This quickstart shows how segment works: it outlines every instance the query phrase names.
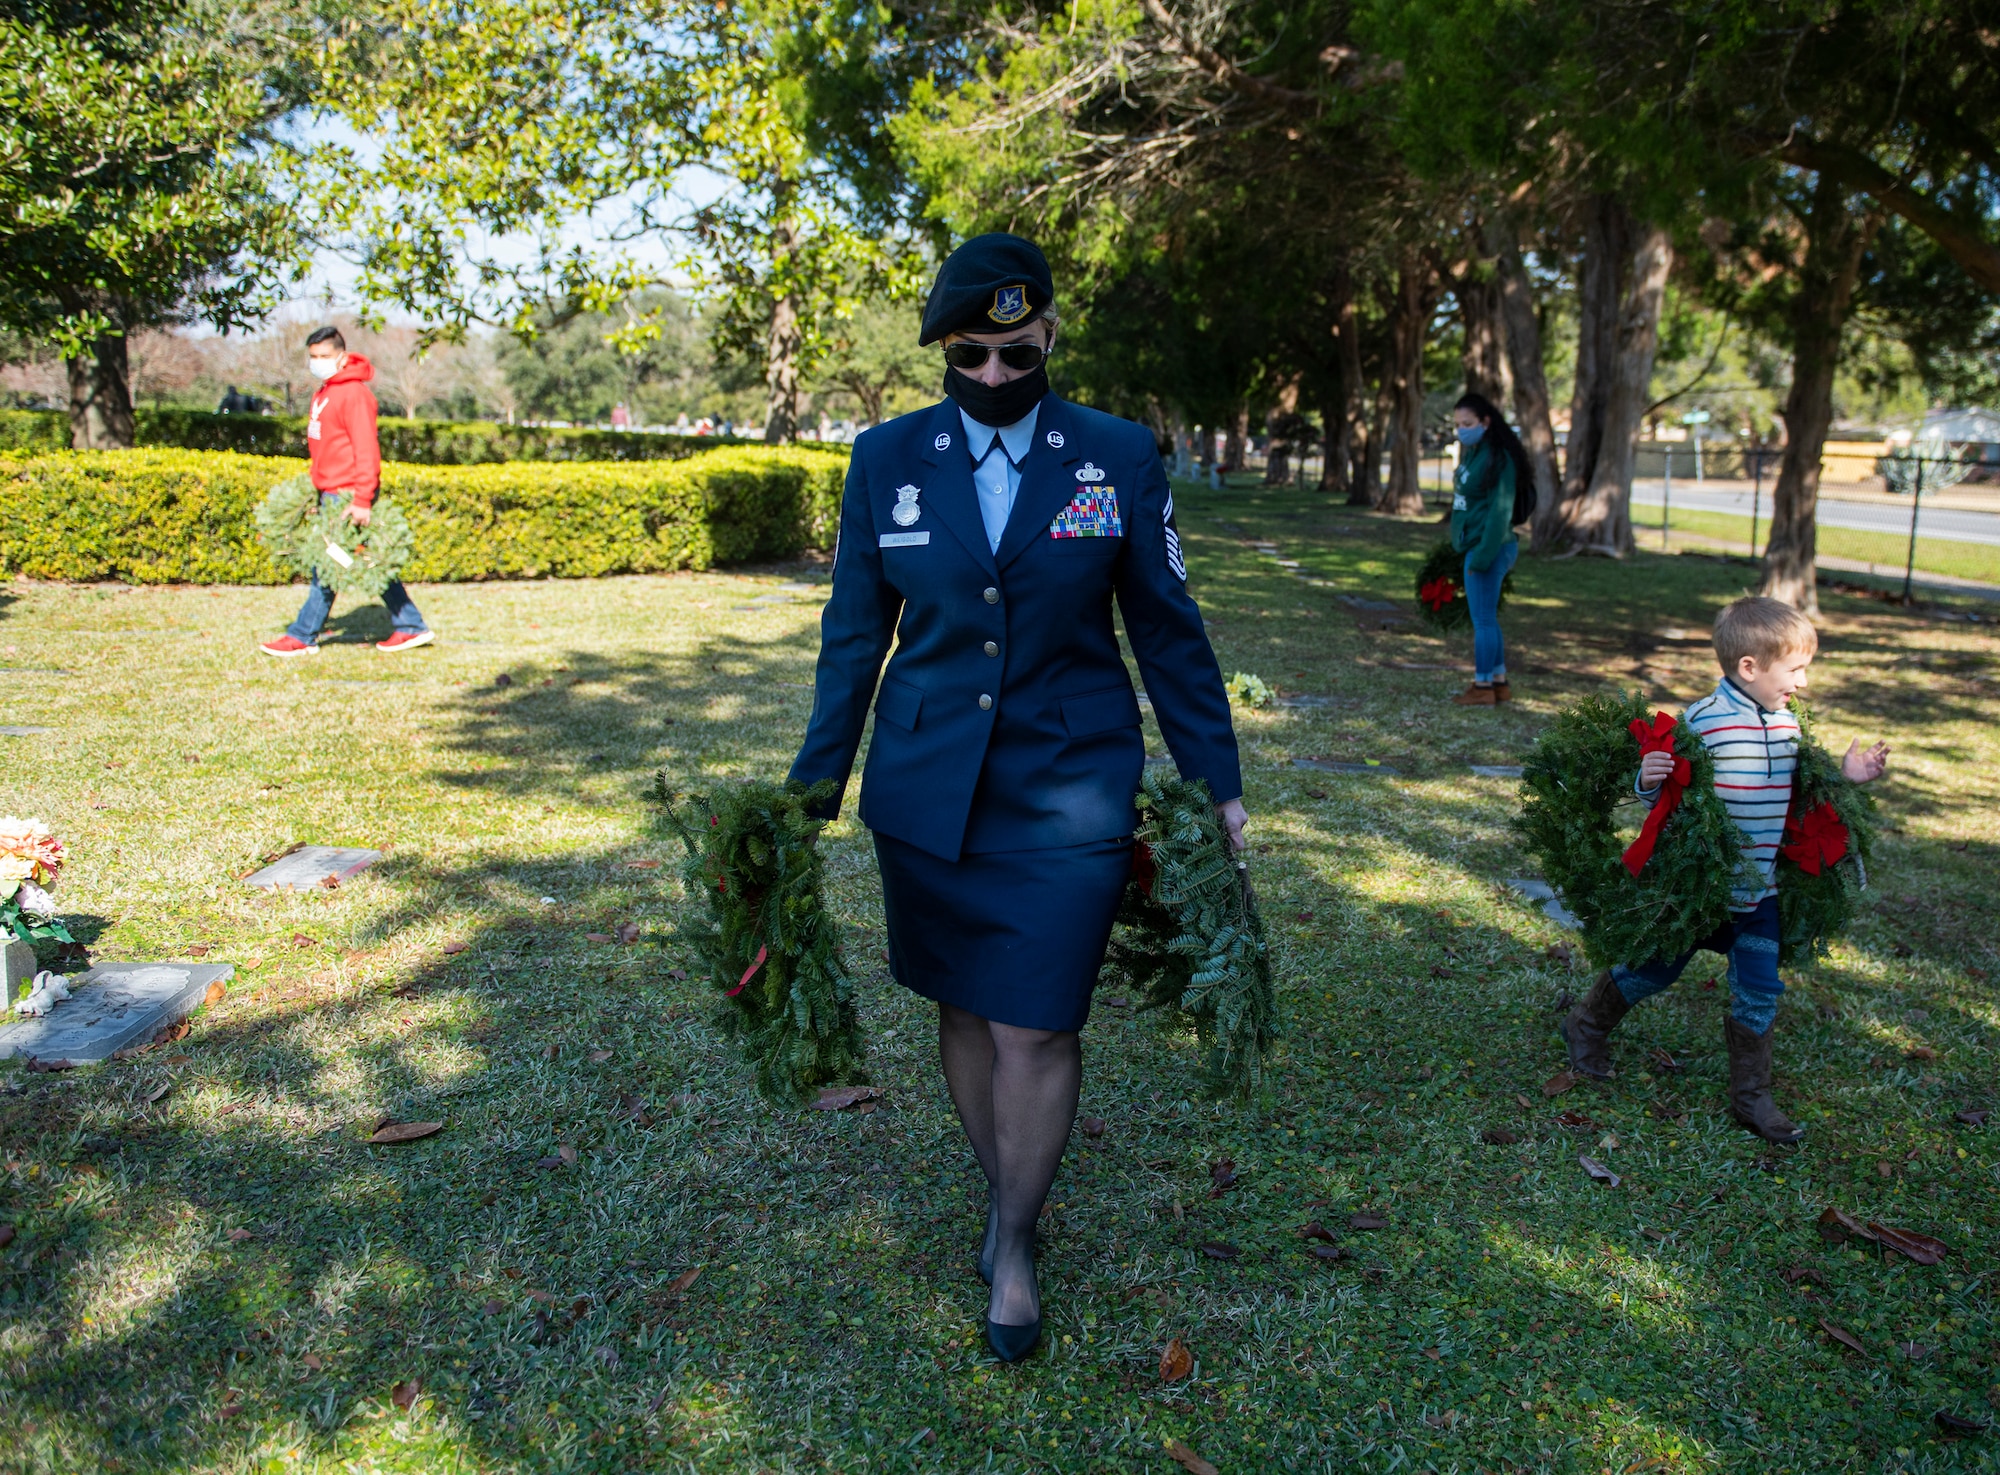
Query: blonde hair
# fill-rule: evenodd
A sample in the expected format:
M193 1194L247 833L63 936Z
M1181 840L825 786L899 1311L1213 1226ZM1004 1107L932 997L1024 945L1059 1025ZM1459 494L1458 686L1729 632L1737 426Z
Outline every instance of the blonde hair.
M1788 654L1815 654L1818 646L1817 630L1805 616L1784 601L1762 596L1748 596L1727 605L1714 622L1713 645L1724 673L1734 673L1745 656L1753 658L1759 666L1769 666Z

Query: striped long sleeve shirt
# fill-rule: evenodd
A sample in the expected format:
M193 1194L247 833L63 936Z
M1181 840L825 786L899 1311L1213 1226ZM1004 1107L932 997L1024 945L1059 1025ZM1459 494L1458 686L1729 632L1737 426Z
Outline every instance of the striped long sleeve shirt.
M1743 835L1743 852L1757 874L1759 885L1735 889L1732 910L1748 910L1776 892L1775 865L1792 796L1800 732L1796 717L1788 710L1768 711L1725 677L1712 694L1690 705L1680 719L1702 739L1715 765L1717 793ZM1658 789L1637 791L1650 803Z

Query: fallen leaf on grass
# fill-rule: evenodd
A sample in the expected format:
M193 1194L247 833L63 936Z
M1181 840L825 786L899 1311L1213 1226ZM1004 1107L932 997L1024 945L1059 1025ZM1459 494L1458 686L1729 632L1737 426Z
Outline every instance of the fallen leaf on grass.
M443 945L442 952L447 955L454 955L462 953L468 950L469 944L462 941L453 941Z
M1336 1245L1314 1245L1308 1247L1308 1252L1315 1258L1325 1262L1338 1262L1349 1258L1349 1253L1344 1247Z
M1534 1103L1523 1094L1517 1093L1514 1099L1521 1108L1525 1110L1532 1110Z
M1097 1117L1086 1117L1081 1120L1080 1124L1082 1132L1087 1139L1097 1140L1104 1136L1107 1125L1105 1119Z
M1878 1176L1885 1178L1893 1178L1898 1167L1893 1160L1883 1159L1876 1162L1875 1167Z
M1846 1329L1822 1318L1817 1322L1823 1332L1838 1344L1859 1355L1866 1356L1866 1349L1856 1336Z
M1681 1072L1685 1067L1683 1063L1676 1060L1663 1048L1655 1047L1649 1053L1649 1061L1658 1069L1672 1073Z
M662 862L657 860L641 860L625 863L625 868L645 870L652 870L661 868Z
M1237 1185L1238 1178L1236 1166L1233 1160L1224 1159L1210 1165L1211 1188L1209 1196L1215 1198Z
M1875 1236L1857 1220L1836 1207L1829 1206L1818 1219L1817 1226L1822 1238L1829 1243L1840 1243L1850 1238L1873 1242Z
M1540 1089L1545 1097L1553 1097L1567 1092L1577 1084L1577 1077L1571 1072L1566 1070L1559 1072L1543 1083Z
M1910 1360L1921 1360L1932 1355L1935 1349L1931 1346L1913 1341L1908 1341L1895 1344L1895 1350Z
M443 1122L392 1122L379 1127L368 1139L372 1145L389 1145L419 1140L441 1131Z
M646 1102L644 1098L635 1094L628 1094L620 1097L618 1103L620 1120L640 1120L644 1123L649 1120L645 1113Z
M490 1316L502 1314L506 1308L506 1303L499 1298L490 1298L484 1304L483 1308L486 1314Z
M317 940L303 933L295 933L291 943L297 948L310 948L318 945Z
M612 1058L613 1051L609 1049L600 1049L590 1052L588 1058L591 1064L601 1064Z
M391 1389L391 1400L397 1408L407 1411L415 1404L421 1394L421 1384L419 1380L412 1379L396 1383Z
M313 1352L304 1355L301 1360L304 1366L313 1371L319 1371L323 1369L324 1365L323 1359Z
M1984 1422L1964 1417L1943 1409L1934 1412L1933 1419L1944 1438L1953 1439L1983 1433L1989 1426Z
M1314 1221L1305 1225L1298 1232L1304 1238L1320 1240L1328 1244L1333 1244L1337 1242L1335 1234L1318 1221Z
M1224 1261L1231 1261L1237 1259L1241 1253L1238 1247L1226 1242L1213 1241L1202 1243L1199 1247L1201 1253L1208 1258Z
M11 1224L0 1224L0 1249L12 1243L17 1234L17 1228Z
M1938 1052L1932 1047L1920 1045L1912 1048L1906 1052L1906 1058L1915 1061L1932 1061L1938 1058Z
M672 980L679 981L685 981L689 975L686 970L679 968L668 969L667 977Z
M610 934L598 932L590 932L585 934L586 940L593 943L612 943L617 940Z
M321 878L317 884L321 887L329 890L338 889L340 884L339 877L332 875L328 875Z
M550 1042L543 1047L541 1053L543 1060L552 1061L558 1058L559 1052L559 1047L555 1042Z
M1548 961L1567 966L1573 962L1573 951L1566 943L1558 943L1545 949L1544 956Z
M664 1289L663 1294L671 1296L683 1294L692 1286L702 1273L702 1267L694 1267L679 1274Z
M159 1045L176 1042L186 1037L190 1031L190 1025L183 1019L172 1024L164 1026L155 1032L152 1041L153 1045Z
M1488 1145L1514 1145L1520 1141L1518 1135L1504 1128L1490 1128L1481 1131L1481 1141Z
M1585 1114L1574 1110L1566 1110L1555 1117L1556 1124L1574 1130L1595 1130L1597 1124Z
M1176 1336L1170 1340L1162 1350L1159 1359L1159 1378L1162 1383L1173 1383L1186 1377L1191 1373L1194 1359L1191 1352L1183 1340Z
M1168 1439L1165 1444L1165 1452L1191 1475L1220 1475L1217 1467L1204 1459L1186 1445L1176 1440Z
M212 949L212 945L204 944L198 944L189 946L182 950L184 956L195 958L205 957Z
M1938 1264L1948 1252L1948 1246L1938 1239L1918 1232L1888 1227L1870 1220L1866 1227L1883 1247L1902 1254L1919 1264L1929 1266Z
M578 1160L578 1149L570 1144L561 1144L558 1150L558 1156L565 1165L574 1165Z
M239 1243L252 1237L251 1232L238 1226L228 1232L227 1237L232 1243Z
M868 1085L822 1087L816 1100L810 1104L810 1109L829 1112L843 1110L861 1103L875 1101L882 1097L880 1088Z
M541 1157L536 1161L535 1166L539 1169L554 1169L563 1165L564 1159L559 1155L552 1154Z
M1962 1124L1976 1127L1985 1126L1990 1113L1988 1109L1966 1109L1954 1113L1954 1120Z
M1578 1160L1581 1167L1592 1180L1603 1183L1614 1188L1619 1186L1622 1181L1621 1177L1601 1163L1587 1155L1580 1155Z
M615 934L617 942L622 945L631 945L636 943L642 934L642 930L639 924L633 923L628 923L620 925Z
M1789 1284L1796 1285L1803 1281L1809 1281L1824 1288L1827 1283L1823 1274L1815 1268L1795 1265L1780 1272L1782 1278Z
M220 979L211 982L204 996L203 1003L204 1007L213 1007L223 1003L227 996L227 989Z
M145 1098L147 1104L155 1104L166 1096L172 1089L172 1082L162 1082L151 1090Z
M222 1406L218 1411L219 1416L223 1418L233 1418L243 1413L244 1405L239 1402L231 1402Z
M1349 1227L1357 1231L1369 1231L1387 1228L1388 1222L1386 1218L1367 1212L1357 1212L1350 1216Z

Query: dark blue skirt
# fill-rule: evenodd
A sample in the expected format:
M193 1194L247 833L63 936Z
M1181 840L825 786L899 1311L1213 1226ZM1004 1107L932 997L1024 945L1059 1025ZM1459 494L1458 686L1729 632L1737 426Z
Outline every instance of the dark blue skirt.
M990 1021L1029 1029L1075 1031L1083 1027L1121 896L1131 872L1132 843L1129 838L1059 848L968 854L949 862L879 832L874 838L883 887L892 974L900 984L925 997L958 1007Z

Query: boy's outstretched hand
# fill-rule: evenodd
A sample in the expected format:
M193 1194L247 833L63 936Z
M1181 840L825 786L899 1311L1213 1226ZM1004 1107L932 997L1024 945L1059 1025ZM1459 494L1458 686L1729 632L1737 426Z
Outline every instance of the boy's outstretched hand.
M1640 771L1640 785L1647 790L1658 788L1673 772L1677 755L1668 751L1659 751L1646 754L1641 760Z
M1855 739L1841 761L1841 771L1844 777L1853 782L1864 783L1879 778L1886 770L1889 748L1886 742L1880 741L1863 751L1859 739Z

